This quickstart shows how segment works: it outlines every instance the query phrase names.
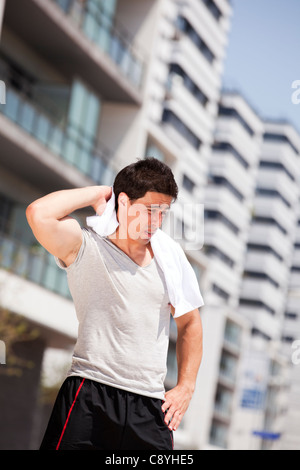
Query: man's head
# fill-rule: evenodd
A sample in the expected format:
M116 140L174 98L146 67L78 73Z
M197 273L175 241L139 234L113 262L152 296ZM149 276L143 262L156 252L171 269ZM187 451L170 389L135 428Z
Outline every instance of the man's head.
M146 241L150 239L155 230L160 227L164 213L176 199L178 194L178 188L171 170L167 165L154 158L147 158L136 162L127 166L118 173L115 179L113 187L116 200L116 209L120 225L124 224L128 227L135 228L129 234L130 238L141 239Z

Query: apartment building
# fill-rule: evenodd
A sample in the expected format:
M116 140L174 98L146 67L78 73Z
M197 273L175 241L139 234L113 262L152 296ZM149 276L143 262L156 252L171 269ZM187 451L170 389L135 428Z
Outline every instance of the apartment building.
M116 1L45 0L1 1L1 13L0 76L5 85L5 104L0 104L0 206L1 239L0 248L0 295L1 309L10 312L11 318L22 318L30 328L38 331L38 338L18 346L22 359L30 360L34 366L23 371L21 388L17 377L1 376L1 449L21 449L36 448L41 438L36 432L38 395L44 351L50 348L72 348L77 334L76 318L64 274L57 269L53 260L36 242L31 233L25 218L25 208L31 201L44 194L55 190L97 184L111 184L117 171L124 163L119 156L128 157L128 163L145 154L142 127L139 123L147 78L147 66L156 29L159 1ZM77 215L83 220L86 213Z
M248 248L240 304L240 312L246 316L251 317L254 324L255 334L260 335L268 339L280 339L290 269L292 261L299 193L299 136L291 126L278 123L265 123L263 141L259 164L259 171L257 176L252 220L248 242Z
M205 190L205 242L203 250L209 261L206 277L206 304L203 315L203 320L208 338L205 354L207 359L200 372L202 379L202 393L201 402L206 404L202 411L207 417L207 426L202 435L202 448L228 448L230 444L231 429L233 425L234 410L237 406L238 380L241 374L241 358L251 333L251 326L247 319L238 314L238 307L244 259L247 247L247 236L251 219L251 212L262 133L262 123L260 119L241 95L234 92L223 92L218 104L218 114L213 136L212 151L208 167L208 175Z
M243 422L243 431L235 425L231 438L235 448L268 449L280 449L284 441L290 404L288 394L291 377L291 351L285 351L282 342L285 320L289 315L287 303L288 299L290 272L295 270L296 263L293 259L299 207L299 135L291 125L283 122L264 122L262 143L259 154L258 170L256 175L251 222L247 239L247 249L244 263L238 310L240 315L249 320L251 327L251 336L243 358L243 371L240 382L240 407L236 409L236 423Z
M299 215L300 213L300 203L297 214L297 223L294 240L294 244L288 289L285 307L282 335L282 343L286 357L290 359L291 363L291 369L289 379L289 386L287 404L286 403L287 414L281 446L282 450L292 450L300 448L300 435L299 416L300 404L299 400L300 394L300 325L299 319L300 317L300 287L299 271L300 265L299 261L300 231Z
M209 358L201 370L202 380L212 377L210 385L201 398L208 414L206 435L202 440L202 446L233 449L277 449L282 445L286 425L291 360L289 355L283 354L281 338L288 288L289 273L292 268L292 281L296 286L297 261L293 255L293 247L297 248L296 233L299 190L299 136L291 126L283 123L264 122L238 92L223 92L220 101L205 193L205 244L203 250L209 259L206 275L206 304L203 319L209 335L206 354ZM224 349L222 338L226 338L226 324L234 319L235 336L239 338L237 351ZM294 302L292 309L288 310L295 313L297 306L297 294L291 290L290 302ZM224 368L232 383L224 383ZM292 317L286 312L285 317Z

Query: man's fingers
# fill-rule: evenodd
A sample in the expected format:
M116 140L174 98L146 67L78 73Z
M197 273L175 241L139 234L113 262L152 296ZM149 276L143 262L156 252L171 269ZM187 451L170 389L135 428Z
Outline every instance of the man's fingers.
M182 419L183 415L178 411L176 412L175 412L170 423L169 424L169 429L172 430L176 431Z
M165 423L168 427L170 430L174 430L175 431L178 427L180 423L182 418L182 414L179 410L175 410L175 408L170 407L165 416Z

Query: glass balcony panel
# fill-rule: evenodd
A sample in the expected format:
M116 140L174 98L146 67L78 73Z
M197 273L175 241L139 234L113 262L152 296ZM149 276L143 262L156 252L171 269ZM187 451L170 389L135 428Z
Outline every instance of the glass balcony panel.
M108 168L106 163L100 161L101 157L101 152L100 147L95 154L96 138L101 104L98 98L90 92L86 92L83 87L78 86L76 96L71 104L74 108L69 114L69 124L66 130L53 123L50 118L33 103L29 103L20 95L12 89L8 87L7 96L7 106L0 108L0 111L44 145L51 151L82 172L87 175L94 181L98 183L103 179L106 183L102 184L112 184L115 174L112 169Z
M64 159L71 164L77 166L77 157L78 147L76 143L72 138L66 137L64 144Z
M142 67L141 62L138 61L132 57L130 70L129 75L130 73L130 78L135 85L137 86L141 83L142 79L143 68Z
M6 238L2 238L0 248L0 263L3 268L9 269L12 267L13 263L15 248L15 246L12 240Z
M3 108L3 111L8 118L15 122L17 121L20 103L20 99L18 95L13 90L9 89L7 92L6 100L6 104Z
M78 152L78 167L83 173L88 175L90 174L91 160L91 155L89 150L82 147Z
M98 36L99 26L94 16L93 17L93 12L90 10L91 11L87 12L84 18L83 25L83 31L85 34L90 40L94 42L96 41Z
M27 277L29 280L38 284L41 284L41 282L43 274L45 262L44 261L44 256L40 254L31 254L30 259L29 267L28 268Z
M90 169L91 173L90 176L99 184L100 184L103 171L104 171L104 164L102 160L95 155L94 156Z
M48 289L53 291L57 291L59 283L58 281L58 277L59 277L56 264L54 259L50 254L46 259L46 265L43 278L42 284Z
M87 96L85 88L80 81L75 81L72 88L70 107L69 110L68 121L73 128L80 128L83 120L85 116L83 114L86 100Z
M33 133L34 129L34 122L36 114L35 111L34 107L28 103L25 102L22 107L21 110L19 123L21 127L31 134Z
M101 104L98 98L94 94L89 94L87 101L86 99L87 104L86 109L86 115L84 120L82 124L82 128L87 136L90 140L94 140L97 134L98 125L101 107Z
M111 41L109 53L111 58L118 64L120 64L122 55L124 53L121 42L117 36L113 36L111 39Z
M57 3L64 12L67 13L70 9L71 5L73 2L73 0L56 0Z
M49 149L54 153L59 155L62 156L62 153L64 141L64 135L62 131L62 130L57 127L52 127L50 136L49 145Z
M112 185L115 177L115 175L112 169L105 165L104 171L103 171L101 180L101 184L105 185L110 186Z
M14 270L15 274L16 274L22 277L26 276L29 260L29 254L27 249L23 246L16 246L15 249L16 249L15 254Z
M102 28L98 30L98 33L95 41L98 46L106 53L108 53L110 46L111 37L110 30L108 29Z
M114 18L116 7L116 1L112 0L103 2L98 0L87 0L84 4L78 0L53 0L69 17L71 21L81 28L84 35L88 38L102 50L111 57L111 58L123 71L124 75L138 87L141 85L143 62L139 61L135 53L130 51L131 45L126 39L122 37L119 31L115 26ZM135 62L136 65L134 74L132 74L132 66Z
M59 279L58 281L57 292L61 295L68 298L71 298L71 296L68 285L67 277L65 274L65 272L59 270L59 268L55 268L60 271L57 271L57 275Z
M49 138L50 130L52 130L50 121L45 117L41 115L39 115L37 119L36 124L34 131L35 137L39 140L45 145L47 145L49 141Z

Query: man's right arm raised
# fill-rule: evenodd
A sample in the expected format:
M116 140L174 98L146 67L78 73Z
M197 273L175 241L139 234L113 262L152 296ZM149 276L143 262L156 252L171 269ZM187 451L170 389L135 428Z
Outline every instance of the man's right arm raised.
M101 215L112 193L111 187L105 186L91 186L89 187L58 191L49 194L35 201L28 206L26 210L26 216L29 224L37 240L47 251L61 260L68 266L73 263L76 258L82 242L82 234L80 224L69 215L79 209L90 206L94 208L95 212Z

